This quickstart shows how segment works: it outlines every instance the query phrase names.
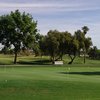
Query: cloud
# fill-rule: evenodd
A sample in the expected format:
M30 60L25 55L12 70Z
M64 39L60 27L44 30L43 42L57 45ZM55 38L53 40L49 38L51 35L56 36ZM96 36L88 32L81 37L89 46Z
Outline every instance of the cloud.
M57 4L55 3L51 3L47 2L49 3L0 3L0 8L16 8L14 7L19 8L64 8L77 7L82 5L76 4L68 4L60 3L62 4L58 3Z
M0 3L0 9L3 10L1 9L6 9L10 10L14 8L15 9L21 9L21 10L25 9L26 10L30 9L33 10L31 9L38 11L48 11L46 12L51 11L70 11L68 12L73 11L80 11L95 10L100 10L100 7L98 6L92 6L86 5L83 3L84 4L80 3L78 4L74 3L76 4L72 3L73 4L69 3L68 4L60 3L62 4L58 3L57 4L51 3L43 3L45 4L41 3Z
M86 25L90 28L89 35L87 36L91 36L95 45L98 45L99 49L100 47L98 43L100 37L99 32L100 23L99 25L100 17L100 0L16 0L18 1L10 0L2 0L2 3L0 0L0 15L5 14L15 10L18 9L22 12L24 11L29 13L32 14L35 19L38 20L38 29L40 29L40 33L45 34L51 29L57 29L61 31L66 31L66 30L72 33L78 29L80 29L85 25Z

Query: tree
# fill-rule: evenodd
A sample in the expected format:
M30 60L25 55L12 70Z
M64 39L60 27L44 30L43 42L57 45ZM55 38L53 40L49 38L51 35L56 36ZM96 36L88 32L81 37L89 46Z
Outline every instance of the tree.
M86 26L83 26L82 29L85 36L89 30L90 29Z
M68 50L68 48L71 41L71 37L72 38L70 33L66 31L64 32L60 32L60 36L59 45L59 57L62 61L63 55L64 55L69 52L67 52Z
M82 28L84 36L84 45L83 49L84 55L84 64L86 61L86 47L85 40L85 36L89 30L90 29L86 26L82 27Z
M46 36L41 35L39 41L38 42L41 55L41 57L44 55L48 55L47 50L47 49Z
M74 35L76 39L76 41L77 39L79 44L79 48L78 51L80 57L80 52L84 47L84 35L82 31L81 30L77 30Z
M4 46L1 51L1 53L5 54L9 54L10 52L10 48L8 48L5 46Z
M34 42L32 41L35 41L35 37L37 32L37 22L33 20L32 16L30 14L26 14L24 11L23 13L19 12L19 10L14 11L16 12L11 12L10 14L1 16L0 19L0 37L1 43L7 47L11 46L12 44L14 48L14 53L15 55L14 59L14 63L15 65L17 60L17 56L18 52L22 49L21 48L25 47L23 48L28 48L32 46L30 45Z
M41 36L38 32L35 37L36 37L34 42L32 46L33 51L35 55L36 56L42 55L41 54L41 52L39 42L41 41L42 35Z
M71 59L71 61L67 64L72 64L77 55L77 54L79 47L79 43L75 36L76 35L72 36L71 40L68 47L68 54Z
M85 45L85 49L87 54L88 54L89 50L92 45L92 41L90 37L85 38L85 42L84 40Z
M58 31L57 30L51 31L53 30L50 30L45 38L46 38L45 41L47 53L50 55L52 63L53 62L54 64L54 62L59 54L58 55L59 51L59 43L60 35Z
M89 57L92 59L100 59L100 50L97 50L99 49L95 46L91 47L88 53Z
M79 43L79 50L78 51L80 56L80 52L82 49L84 56L84 64L86 61L86 53L88 53L88 51L91 45L92 45L92 41L90 37L86 37L86 35L89 30L90 29L86 26L82 27L82 32L81 30L77 30L75 33L75 36Z
M39 46L41 51L45 53L51 57L51 60L54 64L54 61L59 60L63 60L63 55L68 54L71 59L71 62L70 60L69 65L70 63L71 65L74 60L75 59L78 48L79 47L78 42L75 37L70 34L70 33L66 31L64 32L60 32L56 30L50 30L47 34L46 36L42 36L42 37L39 42Z

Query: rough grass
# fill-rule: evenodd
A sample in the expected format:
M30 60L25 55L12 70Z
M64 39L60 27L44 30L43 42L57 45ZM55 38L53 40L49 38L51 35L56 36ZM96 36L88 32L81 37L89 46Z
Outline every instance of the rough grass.
M18 56L17 60L17 64L26 65L52 65L52 63L51 63L49 58L51 57L42 56L44 57L34 57L34 55L29 55L31 56ZM79 65L84 66L89 66L87 65L92 66L94 66L96 63L96 66L99 66L100 64L100 60L91 60L87 58L86 60L86 64L82 63L84 62L82 57L76 57L76 58L73 63L75 67L76 66L81 66ZM6 55L0 54L0 65L12 65L13 64L14 56L15 55ZM68 61L69 63L70 59L68 56L64 56L63 58L64 64L68 66ZM72 64L71 66L73 66Z
M24 67L22 66L2 66L0 69L0 99L3 100L100 100L100 68L95 66L93 67L78 67L70 66L72 67L54 66L33 66L35 67L29 66Z

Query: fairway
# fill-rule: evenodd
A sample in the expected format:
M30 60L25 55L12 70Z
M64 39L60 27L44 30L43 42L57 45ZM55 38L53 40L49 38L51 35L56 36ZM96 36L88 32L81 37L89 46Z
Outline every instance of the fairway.
M100 22L100 0L14 0L0 0L0 12L1 10L0 17L0 100L100 100L100 36L99 32Z
M1 66L0 69L0 100L100 100L100 68L98 67L77 67L69 66L71 67L61 66L25 66L27 67L21 66Z

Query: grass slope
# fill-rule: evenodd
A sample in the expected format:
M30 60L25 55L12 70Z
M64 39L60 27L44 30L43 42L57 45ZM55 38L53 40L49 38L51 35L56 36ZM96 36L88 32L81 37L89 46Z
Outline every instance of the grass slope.
M0 100L100 100L100 68L98 67L91 67L89 66L85 67L79 66L81 67L75 67L74 65L69 67L70 66L64 66L66 67L60 66L36 66L32 67L26 66L27 67L17 66L18 67L11 66L7 67L6 65L0 67Z

